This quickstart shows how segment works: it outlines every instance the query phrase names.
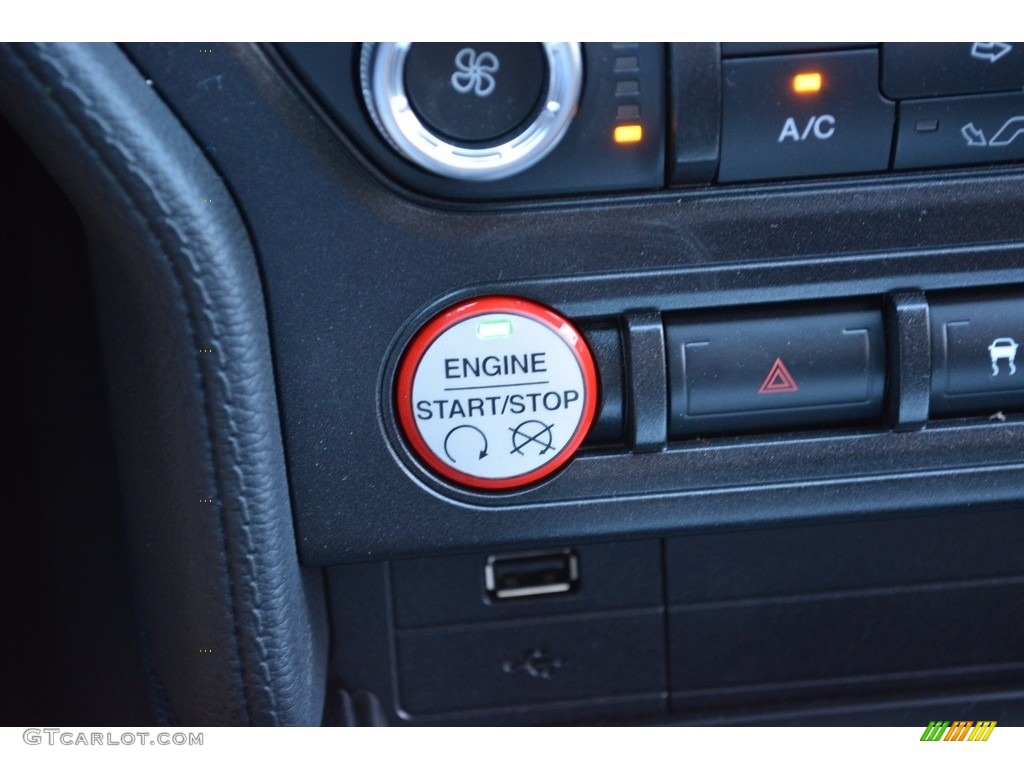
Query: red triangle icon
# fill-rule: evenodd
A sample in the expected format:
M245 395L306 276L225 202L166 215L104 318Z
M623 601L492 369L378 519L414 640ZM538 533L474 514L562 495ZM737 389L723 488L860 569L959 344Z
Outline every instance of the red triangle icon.
M796 392L799 388L793 377L785 365L780 358L776 359L758 392L760 395L777 393Z

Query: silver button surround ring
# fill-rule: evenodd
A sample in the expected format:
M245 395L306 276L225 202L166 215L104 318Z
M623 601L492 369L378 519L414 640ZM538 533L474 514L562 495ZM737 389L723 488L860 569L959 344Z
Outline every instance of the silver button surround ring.
M436 135L419 118L413 110L405 89L404 76L405 64L412 42L374 43L363 50L361 79L364 99L378 127L395 149L408 159L431 172L450 178L469 181L486 181L506 178L529 168L549 153L565 135L575 113L582 89L583 65L580 43L542 43L548 63L548 80L540 111L524 130L509 140L495 146L477 147L460 146Z

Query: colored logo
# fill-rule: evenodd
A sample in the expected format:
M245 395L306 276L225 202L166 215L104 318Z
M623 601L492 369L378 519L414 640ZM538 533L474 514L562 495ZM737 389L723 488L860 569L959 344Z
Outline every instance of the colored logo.
M996 721L938 721L930 721L920 740L925 741L987 741L997 724Z

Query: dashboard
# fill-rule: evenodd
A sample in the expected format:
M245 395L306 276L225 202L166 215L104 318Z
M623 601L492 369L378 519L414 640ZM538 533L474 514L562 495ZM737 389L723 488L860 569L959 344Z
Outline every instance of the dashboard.
M643 43L383 43L8 45L0 56L0 112L72 203L94 313L96 406L111 445L108 472L117 488L123 621L137 637L151 719L196 724L912 724L937 719L1024 723L1024 358L1024 43Z

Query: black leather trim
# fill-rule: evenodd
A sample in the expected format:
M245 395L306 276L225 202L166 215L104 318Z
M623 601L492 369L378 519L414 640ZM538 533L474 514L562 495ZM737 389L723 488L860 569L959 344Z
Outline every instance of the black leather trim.
M21 44L0 47L0 108L69 195L88 232L118 461L139 603L159 685L165 691L175 721L182 724L319 724L323 707L326 665L326 624L320 572L298 566L262 290L251 243L227 189L185 130L116 45Z

